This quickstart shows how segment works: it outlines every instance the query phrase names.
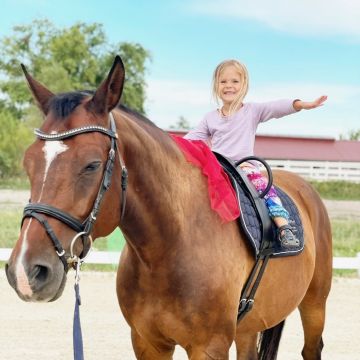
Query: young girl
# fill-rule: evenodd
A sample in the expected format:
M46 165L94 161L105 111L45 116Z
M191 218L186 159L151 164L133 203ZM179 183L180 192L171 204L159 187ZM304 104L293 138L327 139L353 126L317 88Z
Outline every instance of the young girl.
M218 65L213 76L213 95L217 101L221 100L222 107L207 114L195 129L186 134L185 138L193 140L203 140L211 145L211 149L234 161L253 155L256 129L259 123L274 118L279 118L294 113L303 109L313 109L323 105L328 96L322 96L311 102L306 102L299 100L280 100L262 103L243 103L248 90L249 79L246 67L236 60L226 60ZM289 214L283 206L280 199L277 195L275 188L273 186L264 198L269 211L269 215L278 227L278 238L284 248L292 248L298 245L299 241L293 233L291 227L288 223ZM258 167L250 161L240 164L241 167L260 194L267 186L267 178L262 175Z

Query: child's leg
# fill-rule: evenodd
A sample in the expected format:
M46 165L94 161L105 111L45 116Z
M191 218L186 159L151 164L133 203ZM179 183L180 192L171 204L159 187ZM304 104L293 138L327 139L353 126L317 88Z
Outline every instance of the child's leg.
M268 209L270 216L278 226L277 222L281 222L280 226L288 223L289 215L287 211L282 205L281 199L278 197L275 187L271 186L270 190L264 197L265 202ZM261 194L266 188L268 184L268 179L264 176L262 174L258 168L252 164L246 162L246 163L241 164L241 168L246 174L248 178L253 184L258 192Z
M293 234L291 228L288 224L289 214L287 210L283 206L281 200L278 196L275 188L272 185L269 191L264 197L265 202L269 212L269 215L279 229L279 240L284 244L282 245L292 247L296 246L300 243ZM245 172L248 178L253 184L258 192L261 193L265 190L268 184L268 179L264 176L262 174L258 168L252 164L247 162L240 165L241 169Z

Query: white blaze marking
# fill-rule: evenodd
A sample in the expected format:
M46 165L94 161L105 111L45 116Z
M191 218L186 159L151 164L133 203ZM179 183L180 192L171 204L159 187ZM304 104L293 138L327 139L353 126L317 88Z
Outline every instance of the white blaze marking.
M68 149L68 146L66 145L61 141L46 141L44 146L42 149L45 155L45 167L42 187L38 202L40 202L42 195L47 176L51 163L54 161L57 156L58 155L64 152Z
M22 244L16 267L16 271L17 287L20 292L24 295L26 296L30 296L32 295L32 291L25 271L23 263L23 259L27 249L27 235L30 225L32 221L32 218L31 218L24 232L24 234Z
M31 218L24 232L21 248L16 267L17 288L23 295L30 296L32 295L32 291L29 282L24 266L24 257L28 248L27 239L27 234L32 221L32 218ZM44 153L45 157L45 167L44 171L43 182L41 192L39 198L36 202L40 202L45 184L49 168L51 164L59 154L64 152L69 148L61 141L46 141L42 149Z

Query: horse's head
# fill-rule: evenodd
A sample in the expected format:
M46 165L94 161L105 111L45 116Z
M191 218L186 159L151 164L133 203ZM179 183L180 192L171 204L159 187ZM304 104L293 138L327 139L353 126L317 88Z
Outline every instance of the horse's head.
M107 192L112 171L119 173L120 169L117 151L117 138L115 124L110 111L117 105L122 92L124 80L124 68L120 58L116 57L108 76L92 96L89 92L77 92L55 95L45 87L29 75L23 65L23 69L30 89L45 119L40 129L35 131L37 139L26 151L24 158L24 165L30 180L31 188L31 196L29 204L25 208L20 235L6 267L8 281L22 299L28 301L53 301L61 295L65 285L67 272L72 253L74 259L84 256L88 250L91 238L108 234L117 226L120 219L120 176L115 176ZM119 212L118 222L113 214ZM107 206L100 207L105 201Z

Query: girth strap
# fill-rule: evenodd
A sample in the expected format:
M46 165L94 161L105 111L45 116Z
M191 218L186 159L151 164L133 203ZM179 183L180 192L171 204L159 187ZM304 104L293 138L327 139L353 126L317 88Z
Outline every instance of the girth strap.
M239 304L237 319L238 322L251 310L254 304L254 298L259 285L266 268L268 261L270 257L270 254L266 254L266 251L264 251L264 256L258 257L254 266L246 283L245 287L242 292L241 297ZM260 270L258 269L260 265Z

